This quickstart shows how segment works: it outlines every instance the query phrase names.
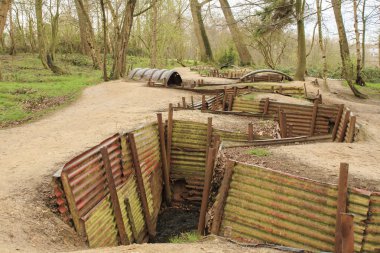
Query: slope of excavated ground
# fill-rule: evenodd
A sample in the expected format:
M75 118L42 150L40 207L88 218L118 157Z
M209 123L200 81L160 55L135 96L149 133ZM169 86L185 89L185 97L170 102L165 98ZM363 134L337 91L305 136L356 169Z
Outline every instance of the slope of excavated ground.
M146 87L141 83L128 83L121 81L114 81L87 88L77 102L66 108L38 121L18 127L0 130L0 166L1 170L0 191L0 252L52 252L85 249L85 244L78 239L74 231L60 220L46 204L50 189L49 182L53 173L72 157L89 148L118 131L132 128L156 120L155 112L167 108L168 103L177 103L184 95L188 100L192 94L185 91ZM350 97L347 91L347 95L339 97L332 94L330 99L352 105L360 114L358 121L363 122L364 136L361 141L352 144L329 143L279 147L272 151L291 158L307 161L309 167L336 173L340 161L350 162L352 175L362 178L380 181L379 168L376 157L379 157L378 133L379 119L379 108L376 101L358 101ZM190 119L207 123L207 117L213 116L214 126L228 129L228 125L239 125L238 129L244 129L250 120L241 123L240 117L202 114L196 111L175 111L175 119ZM161 252L180 249L182 246L172 245L162 246ZM199 75L188 72L187 77L199 79ZM140 250L143 246L131 246L131 253L133 247ZM195 244L194 252L202 252L195 249L200 246ZM213 250L218 250L218 246L211 246ZM330 97L324 96L326 102Z

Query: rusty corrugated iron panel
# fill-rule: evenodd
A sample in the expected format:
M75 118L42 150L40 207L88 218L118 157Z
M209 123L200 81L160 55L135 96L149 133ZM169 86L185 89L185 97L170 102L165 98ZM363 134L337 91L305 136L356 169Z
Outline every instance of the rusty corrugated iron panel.
M377 252L380 248L380 192L376 192L371 194L370 198L369 215L369 219L367 223L366 236L365 234L362 250L362 252Z
M233 175L225 207L220 234L243 240L255 240L315 251L334 251L334 246L337 192L337 186L323 183L256 166L239 163L233 168ZM348 212L355 214L355 250L359 252L365 229L366 214L369 202L369 193L365 191L349 189Z
M137 150L144 181L144 185L147 196L149 208L150 213L154 224L156 224L159 210L161 205L162 197L161 195L162 191L162 173L161 166L162 166L160 154L160 148L158 130L157 124L150 124L143 127L133 131L135 138Z
M141 68L137 68L132 70L129 74L128 78L134 80L151 80L154 82L158 82L163 84L164 85L179 85L182 83L182 79L179 73L175 70L159 69Z
M53 187L53 192L57 206L57 209L61 217L64 222L69 224L72 225L71 222L72 221L68 207L67 201L65 195L60 177L61 171L60 169L53 177L52 183Z

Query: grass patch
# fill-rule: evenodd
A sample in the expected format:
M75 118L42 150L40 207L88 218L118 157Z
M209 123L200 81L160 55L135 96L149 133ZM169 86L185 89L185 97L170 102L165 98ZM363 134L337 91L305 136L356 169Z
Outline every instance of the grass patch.
M193 232L180 233L182 234L173 237L169 239L169 242L172 243L190 243L199 241L202 237L195 231L191 231Z
M270 151L266 149L262 148L253 148L255 149L248 150L247 153L248 154L256 156L261 157L269 156L270 155Z
M247 100L255 100L255 98L256 94L254 93L250 93L245 95L244 96L243 94L242 99Z
M83 56L74 57L72 54L69 59L65 56L58 56L57 65L62 67L70 73L66 75L55 75L49 70L44 69L37 55L29 54L21 54L13 57L4 55L0 57L2 64L3 82L0 82L0 127L5 127L19 124L26 121L38 118L69 103L79 96L83 88L101 82L101 71L93 69L90 61Z

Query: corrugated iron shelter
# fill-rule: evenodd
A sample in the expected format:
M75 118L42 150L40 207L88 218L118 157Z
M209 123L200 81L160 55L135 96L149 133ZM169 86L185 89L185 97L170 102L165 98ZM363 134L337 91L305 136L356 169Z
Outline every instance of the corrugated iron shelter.
M173 70L161 69L139 68L134 68L129 74L128 79L133 80L143 80L147 81L150 80L159 83L161 83L166 86L180 86L182 82L182 79L180 75L177 71Z

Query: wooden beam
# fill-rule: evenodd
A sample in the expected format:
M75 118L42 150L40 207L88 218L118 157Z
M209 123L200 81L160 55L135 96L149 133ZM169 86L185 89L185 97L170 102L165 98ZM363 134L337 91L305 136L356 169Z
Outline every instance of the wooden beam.
M318 109L318 102L319 101L315 100L314 103L311 119L311 123L310 127L309 136L313 136L314 134L314 132L316 124Z
M348 186L348 171L349 165L346 163L341 163L340 166L338 189L337 207L336 216L335 238L335 253L346 253L342 251L342 234L341 232L342 230L341 213L346 213L347 206Z
M352 143L354 140L355 130L356 120L356 116L351 116L350 121L350 123L348 131L347 141L348 143Z
M208 148L208 153L205 171L204 183L202 195L202 201L200 211L198 226L198 233L202 235L204 235L205 222L206 218L206 214L208 206L208 202L211 186L213 172L215 157L216 149L214 148Z
M338 113L336 117L334 126L332 134L332 141L334 141L336 137L340 123L342 116L344 108L344 106L342 103L339 107Z
M208 117L207 130L207 147L210 147L211 146L212 136L212 130L213 132L212 123L212 117Z
M204 110L208 109L206 103L205 95L202 95L202 110Z
M133 133L128 133L128 138L129 140L132 157L137 183L137 189L139 193L140 199L142 204L142 208L148 232L149 237L151 240L154 239L156 233L155 230L150 214L148 202L144 185L143 177L141 169L136 146L134 135Z
M354 215L352 214L345 213L341 213L341 217L342 231L341 229L342 237L342 252L347 253L354 253Z
M235 161L228 160L225 167L225 170L223 178L221 185L219 189L219 193L217 198L216 203L213 222L212 221L211 233L215 235L219 235L220 227L221 225L224 208L230 186L231 178L232 180L233 169L235 165Z
M120 205L114 180L110 161L109 159L109 155L106 147L102 147L101 149L101 153L108 185L109 192L113 210L113 212L119 235L121 244L126 245L130 244L130 241L126 232L121 211Z
M282 109L280 107L279 110L279 121L281 134L281 138L287 138L287 128L286 115Z
M194 109L194 99L192 95L191 97L191 101L192 109Z
M185 97L182 97L182 104L183 108L186 108L187 107L186 102L186 101Z
M306 99L308 97L306 85L304 82L304 93Z
M248 141L253 141L254 137L253 129L253 125L251 121L248 125Z
M227 98L228 94L227 96L227 90L226 92L227 89L225 85L224 88L223 98L222 105L222 111L225 111L225 109Z
M163 180L164 184L165 194L165 199L166 203L170 206L171 202L171 195L170 180L170 176L169 165L168 163L166 150L165 143L165 136L163 123L162 118L162 114L158 112L157 117L158 128L160 143L161 156L162 164Z
M265 101L264 108L264 112L263 110L264 115L267 115L269 110L269 98L266 98Z
M228 111L232 111L233 103L234 98L232 94L230 95L229 96L229 100Z
M167 149L166 147L168 165L168 169L170 172L171 162L171 149L172 143L173 125L173 108L172 104L169 104L168 118L167 129Z

